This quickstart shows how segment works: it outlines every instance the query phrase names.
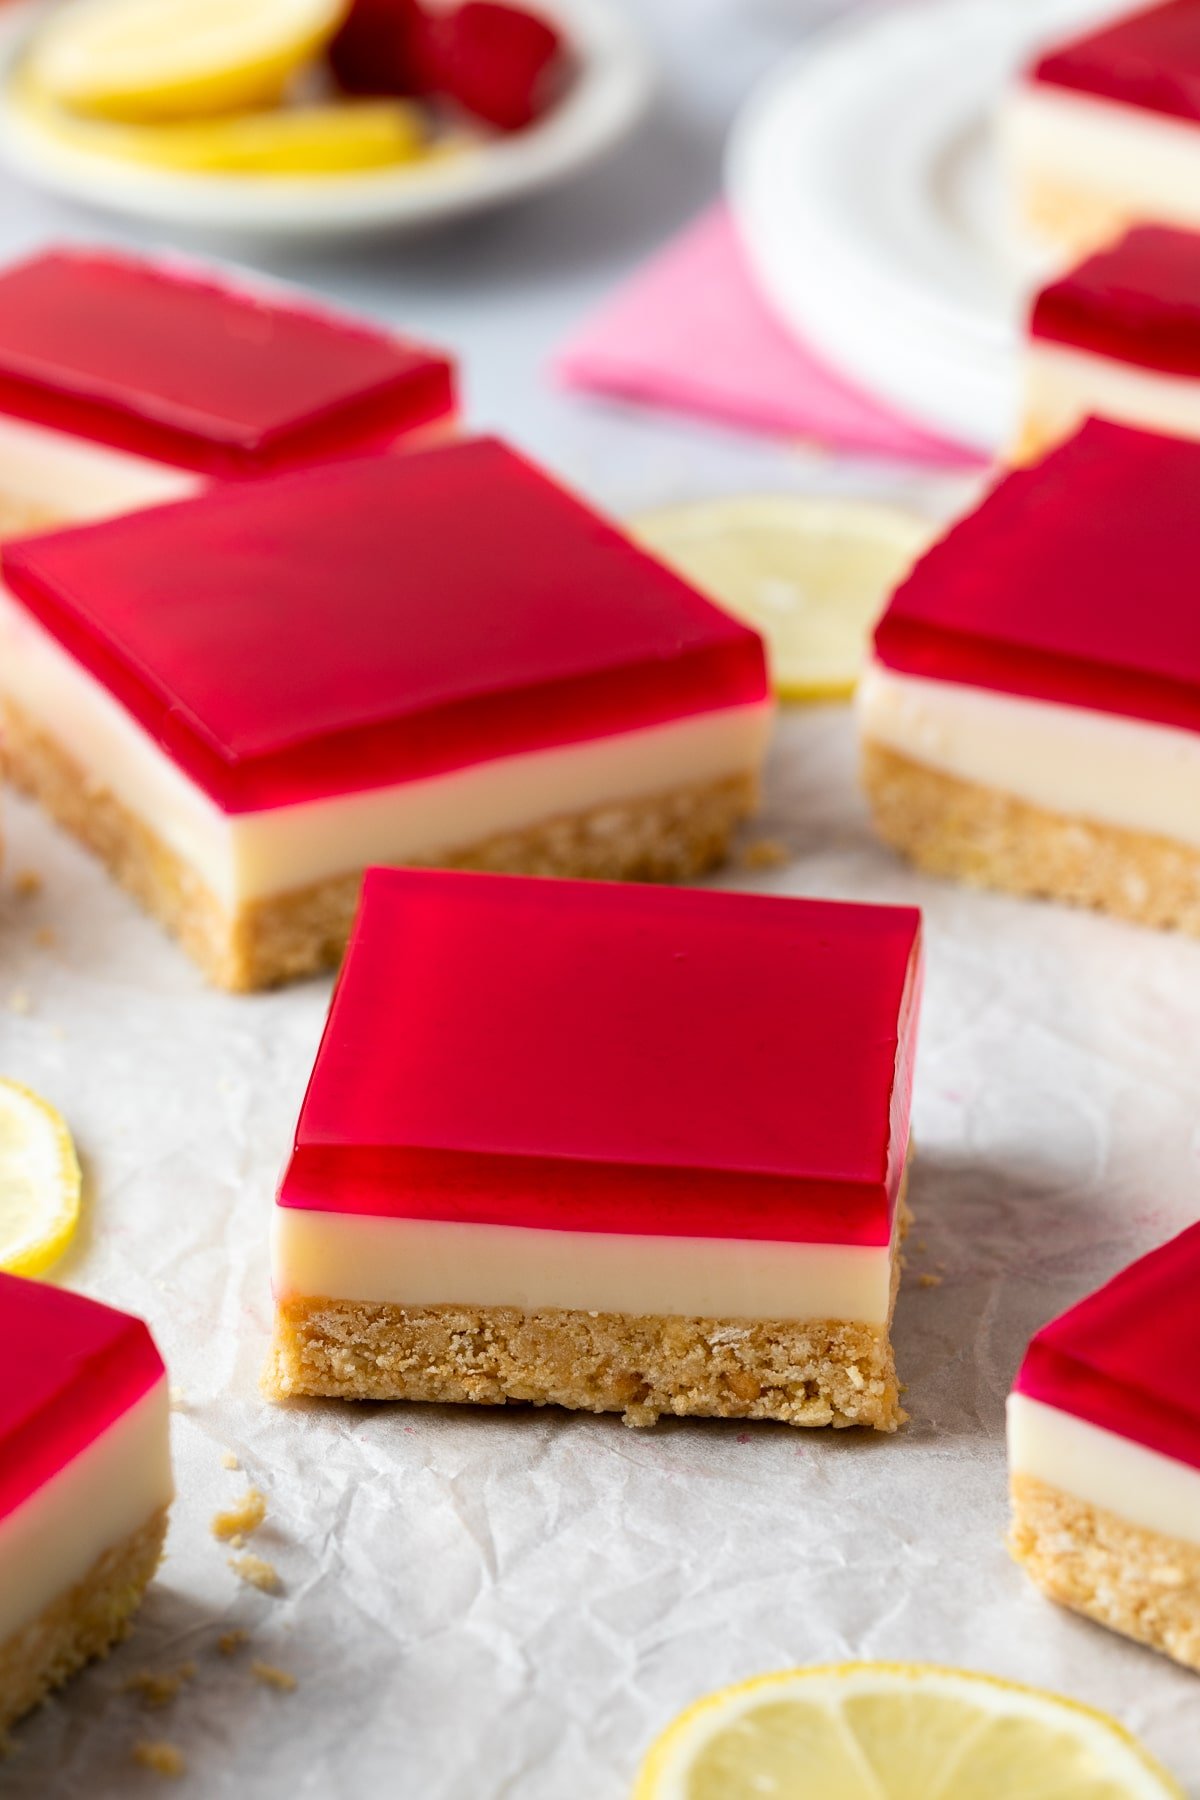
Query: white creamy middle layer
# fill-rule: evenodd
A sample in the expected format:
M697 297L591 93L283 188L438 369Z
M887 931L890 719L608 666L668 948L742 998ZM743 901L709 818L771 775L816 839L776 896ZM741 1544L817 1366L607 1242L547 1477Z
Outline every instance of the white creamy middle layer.
M1026 416L1038 426L1040 436L1051 435L1056 441L1068 437L1092 416L1189 439L1200 439L1200 379L1155 371L1134 364L1036 338L1026 349L1024 381Z
M1110 1512L1136 1526L1200 1546L1200 1471L1019 1392L1011 1394L1007 1406L1009 1472L1034 1478L1084 1503Z
M1095 194L1131 216L1200 229L1200 125L1145 109L1097 98L1046 83L1027 82L1009 100L1001 123L1013 163L1031 186L1042 181Z
M1048 812L1171 839L1200 849L1200 734L1169 726L942 681L901 674L876 662L869 666L859 687L858 710L862 736L941 773L1002 792Z
M188 498L200 492L205 484L201 477L177 467L118 450L47 427L0 415L0 495L59 520L75 523L92 522L135 510Z
M79 1454L0 1523L0 1646L83 1578L102 1554L122 1544L174 1498L169 1443L169 1403L166 1376Z
M72 757L96 788L108 792L194 870L217 899L229 909L359 870L370 863L401 863L447 855L498 834L521 830L553 818L757 770L765 752L774 710L770 700L692 716L615 735L496 759L423 779L250 813L228 814L191 781L105 688L9 595L0 590L0 690Z
M405 1219L307 1210L276 1205L272 1230L273 1289L279 1301L305 1297L412 1306L448 1304L562 1309L623 1314L758 1319L834 1319L883 1327L889 1316L892 1254L889 1248L751 1240L647 1236Z

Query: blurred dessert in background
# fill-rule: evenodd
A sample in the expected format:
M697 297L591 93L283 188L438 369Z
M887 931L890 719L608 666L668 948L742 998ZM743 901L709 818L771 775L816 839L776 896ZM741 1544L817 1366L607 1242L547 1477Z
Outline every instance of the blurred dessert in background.
M1071 435L1092 415L1151 430L1200 440L1200 234L1141 225L1044 288L1035 298L1023 358L1022 418L1016 460L1032 460Z
M1162 4L1138 7L1114 21L1046 51L1023 75L1007 101L1001 122L1023 216L1039 233L1079 255L1110 241L1136 220L1200 229L1200 0L1163 0Z

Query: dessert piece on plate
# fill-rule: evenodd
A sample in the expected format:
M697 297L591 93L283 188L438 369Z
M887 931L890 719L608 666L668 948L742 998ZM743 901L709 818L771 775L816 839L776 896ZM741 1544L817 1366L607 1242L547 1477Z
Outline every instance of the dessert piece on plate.
M1149 430L1200 440L1200 235L1167 227L1140 226L1044 288L1034 302L1024 355L1023 413L1018 460L1032 460L1077 431L1089 416L1097 416Z
M1166 0L1160 4L1133 7L1116 19L1047 50L1022 76L1008 99L1002 123L1022 211L1036 231L1075 252L1088 251L1118 236L1129 224L1143 220L1200 230L1200 0Z
M266 985L337 963L352 919L362 871L370 863L440 863L592 877L686 878L720 860L735 822L752 809L772 716L761 642L519 456L496 441L478 439L395 457L365 458L215 490L195 500L7 546L0 606L0 687L9 770L171 929L216 982L236 990Z
M278 1196L272 1233L276 1336L266 1384L273 1394L496 1404L517 1401L620 1413L639 1426L668 1413L894 1428L902 1420L889 1329L899 1272L914 1047L921 986L920 916L915 910L719 893L439 872L372 870Z
M455 368L446 357L287 293L179 261L146 261L124 252L59 248L0 270L0 534L9 536L53 523L98 519L191 495L213 480L242 480L284 469L408 443L454 422Z
M1053 1599L1200 1672L1200 1400L1194 1375L1200 1348L1200 1226L1196 1226L1135 1263L1094 1294L1042 1329L1031 1341L1007 1407L1013 1517L1009 1546L1034 1579Z
M880 835L924 869L983 885L1089 905L1139 922L1200 933L1200 641L1190 572L1200 558L1200 444L1094 420L1038 465L1011 473L921 561L894 597L879 626L859 697L864 780Z
M0 1386L0 1733L85 1663L120 1640L160 1560L172 1493L167 1375L148 1331L141 1321L73 1293L0 1273L0 1346L5 1374Z

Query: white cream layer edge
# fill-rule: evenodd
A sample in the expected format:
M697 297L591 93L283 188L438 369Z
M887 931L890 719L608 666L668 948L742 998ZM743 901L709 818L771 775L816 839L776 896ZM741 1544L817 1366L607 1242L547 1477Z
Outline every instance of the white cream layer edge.
M587 1312L734 1319L832 1319L883 1327L889 1315L892 1253L888 1248L753 1240L651 1236L403 1219L275 1206L272 1230L272 1277L276 1300L313 1298L419 1307L446 1304L568 1309Z
M1008 98L1000 122L1010 159L1022 180L1032 186L1042 180L1095 194L1124 212L1194 229L1200 227L1200 126L1145 109L1078 93L1046 83L1027 82Z
M899 673L873 661L863 676L858 695L858 719L864 740L877 743L941 773L987 787L1061 816L1167 838L1200 849L1200 734L1120 716Z
M1104 1509L1135 1526L1194 1544L1200 1544L1200 1470L1020 1393L1012 1393L1007 1404L1009 1473L1035 1478L1085 1504Z
M200 476L164 463L111 448L57 430L0 415L0 495L65 522L77 523L94 522L131 511L188 498L198 494L206 484Z
M1140 428L1195 440L1200 439L1200 379L1166 374L1116 359L1036 338L1026 349L1024 368L1024 415L1038 427L1039 439L1049 435L1057 442L1073 434L1090 417L1098 417Z
M230 909L378 864L434 859L505 832L518 831L561 815L629 801L757 770L765 753L773 716L772 701L732 707L589 741L495 759L437 776L258 812L227 814L189 779L102 685L18 604L0 589L0 690L72 757L97 791L107 791L195 871L221 904Z
M174 1492L170 1460L168 1387L165 1376L78 1455L0 1522L0 1645L44 1611L59 1596L81 1581L102 1554L122 1544L172 1500Z

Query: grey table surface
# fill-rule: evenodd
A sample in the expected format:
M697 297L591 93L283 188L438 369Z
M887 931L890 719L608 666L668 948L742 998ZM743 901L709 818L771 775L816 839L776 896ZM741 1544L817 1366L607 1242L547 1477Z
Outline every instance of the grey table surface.
M265 1214L328 1001L326 982L242 1002L215 995L79 853L20 803L6 807L9 866L43 873L41 897L0 896L2 984L0 1067L49 1093L69 1114L88 1168L88 1223L61 1277L149 1317L183 1391L174 1418L179 1491L167 1564L130 1643L21 1728L0 1785L13 1798L120 1796L155 1787L129 1760L137 1736L170 1738L189 1758L179 1792L221 1797L384 1793L414 1800L619 1800L643 1747L677 1709L710 1686L785 1664L859 1656L924 1657L1041 1682L1120 1713L1200 1796L1195 1678L1050 1607L1006 1558L1002 1402L1025 1342L1039 1323L1197 1213L1200 946L915 878L873 844L854 786L852 724L845 708L811 708L785 717L770 768L764 828L791 852L784 870L725 878L740 886L919 902L927 914L931 966L917 1087L916 1266L934 1279L905 1287L896 1330L912 1423L892 1441L682 1422L635 1434L613 1420L444 1409L265 1408L255 1387L268 1329ZM464 359L470 423L503 431L617 513L712 493L773 489L875 493L945 511L962 484L883 464L840 459L558 393L546 379L547 356L608 289L719 193L723 144L734 109L765 69L844 6L796 0L629 0L659 53L662 87L647 122L608 162L559 192L425 239L272 258L271 271L453 346ZM226 1446L270 1497L262 1548L284 1576L276 1599L238 1588L206 1526L245 1480L221 1465ZM0 255L57 237L157 242L2 179ZM212 1646L233 1625L300 1680L295 1695L269 1693ZM198 1670L172 1708L151 1715L124 1690L132 1672L187 1662Z

